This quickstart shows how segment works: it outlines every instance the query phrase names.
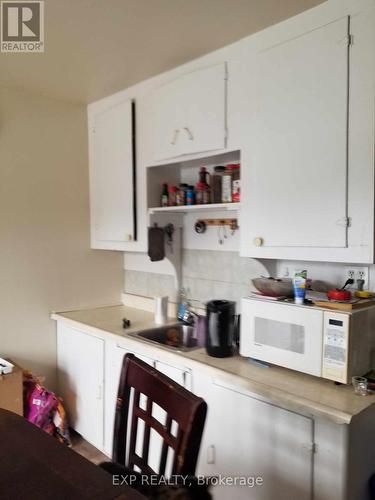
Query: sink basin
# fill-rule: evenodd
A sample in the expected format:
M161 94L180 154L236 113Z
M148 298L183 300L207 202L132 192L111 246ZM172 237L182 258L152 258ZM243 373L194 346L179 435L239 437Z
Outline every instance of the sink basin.
M197 341L195 337L195 328L191 326L180 323L164 326L163 326L137 332L130 334L133 336L147 341L156 343L172 349L183 351L188 351L197 348Z

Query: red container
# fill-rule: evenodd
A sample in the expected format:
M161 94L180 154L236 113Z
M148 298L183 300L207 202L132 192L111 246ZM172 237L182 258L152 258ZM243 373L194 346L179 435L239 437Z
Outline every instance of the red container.
M338 301L350 301L351 299L351 292L346 290L340 289L332 289L327 292L327 295L328 299Z

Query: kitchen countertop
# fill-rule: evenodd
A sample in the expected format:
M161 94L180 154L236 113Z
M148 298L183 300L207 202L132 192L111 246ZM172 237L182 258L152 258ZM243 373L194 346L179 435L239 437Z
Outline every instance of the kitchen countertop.
M129 345L129 350L141 347L143 355L149 355L164 361L182 364L188 368L209 372L211 376L241 390L248 391L277 405L309 416L326 418L338 424L349 424L354 417L364 411L375 403L375 395L361 396L355 395L351 386L337 385L330 381L275 366L265 367L252 363L246 358L237 355L227 358L215 358L207 355L205 349L201 348L185 352L177 351L135 338L129 334L155 326L153 313L139 309L118 305L89 309L56 313L51 314L52 319L65 322L81 330L104 337L121 338ZM125 330L122 327L122 317L128 318L131 322L131 327ZM175 323L176 319L170 318L169 323Z

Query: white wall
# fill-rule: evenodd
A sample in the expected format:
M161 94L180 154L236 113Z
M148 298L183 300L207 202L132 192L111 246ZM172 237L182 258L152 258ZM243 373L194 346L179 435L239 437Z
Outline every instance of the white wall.
M369 267L369 289L373 291L375 280L375 265L367 265L355 264L351 265L350 263L346 264L341 263L323 262L300 261L282 260L277 261L277 275L281 277L288 276L293 277L295 269L306 269L308 273L308 277L314 280L320 280L326 282L330 285L337 286L342 286L346 280L345 267L351 267L354 269L357 267Z
M52 100L5 89L0 89L0 356L8 356L26 368L47 376L48 385L54 387L56 371L56 350L55 323L49 319L50 311L68 309L119 302L122 285L122 254L118 252L93 251L89 249L89 205L86 112L85 107Z

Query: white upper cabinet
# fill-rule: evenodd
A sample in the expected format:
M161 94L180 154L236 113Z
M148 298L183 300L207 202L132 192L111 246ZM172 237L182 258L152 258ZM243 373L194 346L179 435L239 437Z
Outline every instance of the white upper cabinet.
M259 36L249 64L254 74L250 88L252 107L250 116L249 141L243 151L241 255L254 257L359 262L373 262L373 161L373 124L374 96L367 81L374 83L373 63L365 53L374 55L372 44L371 14L363 12L352 17L329 10L329 3L319 13L317 9L289 21L288 28L276 27Z
M197 70L179 77L155 89L152 96L153 124L153 160L157 162L185 155L224 149L226 145L226 90L227 72L225 62L203 69Z
M127 99L100 109L89 108L90 177L91 227L92 248L110 248L117 249L117 245L133 241L136 237L135 229L134 170L134 139L133 135L134 105L131 100Z
M304 247L345 247L347 230L344 223L347 207L347 150L348 22L345 18L283 43L265 49L258 54L255 70L256 86L256 105L253 182L255 187L253 204L257 207L256 217L252 223L254 234L262 238L264 246L275 247L299 246Z

